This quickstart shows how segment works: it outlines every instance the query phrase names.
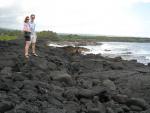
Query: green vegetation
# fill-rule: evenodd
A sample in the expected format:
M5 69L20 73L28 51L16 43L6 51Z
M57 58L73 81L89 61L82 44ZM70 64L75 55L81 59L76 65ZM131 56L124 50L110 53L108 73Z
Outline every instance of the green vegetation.
M18 30L14 30L4 29L0 29L0 40L9 40L20 39L18 38L22 39L21 38L23 39L23 32ZM51 41L59 41L59 37L58 37L57 33L50 31L40 31L42 32L37 32L37 37L40 38L47 38Z
M14 40L21 36L22 36L22 35L21 31L17 30L3 29L1 27L0 32L0 40Z
M61 34L51 31L39 31L41 32L37 32L37 37L40 38L46 38L50 40L51 41L95 41L104 42L104 41L111 42L109 41L118 42L150 42L150 38L134 37L121 37L105 36L98 36L86 35L82 35L66 34ZM0 40L12 40L20 38L23 38L23 32L22 32L18 30L1 29L0 30Z
M40 31L42 32L37 32L37 37L40 38L47 38L52 41L59 41L59 37L58 37L57 33L50 31Z
M5 36L0 36L0 40L13 40L17 38L16 36L12 36L4 35Z
M70 35L64 34L60 34L59 36L61 41L82 41L87 40L92 41L107 42L150 42L150 38L144 38L140 37L142 38L138 37L119 37L105 36L95 36L81 35L76 35L68 34Z

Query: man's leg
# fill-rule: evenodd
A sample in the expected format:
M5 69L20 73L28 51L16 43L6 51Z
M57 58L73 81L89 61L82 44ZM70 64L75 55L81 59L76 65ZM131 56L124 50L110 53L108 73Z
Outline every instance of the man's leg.
M31 38L32 40L32 51L33 55L38 56L36 53L36 37L37 39L36 34L35 34L31 36L33 37Z
M32 43L32 52L33 54L36 53L35 50L35 43Z

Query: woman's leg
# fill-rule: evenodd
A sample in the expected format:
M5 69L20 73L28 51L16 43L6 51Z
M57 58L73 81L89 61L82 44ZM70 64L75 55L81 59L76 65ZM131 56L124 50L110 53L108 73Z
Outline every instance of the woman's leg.
M30 43L30 41L26 41L25 44L25 56L27 56L28 58L29 53L29 49L31 41Z

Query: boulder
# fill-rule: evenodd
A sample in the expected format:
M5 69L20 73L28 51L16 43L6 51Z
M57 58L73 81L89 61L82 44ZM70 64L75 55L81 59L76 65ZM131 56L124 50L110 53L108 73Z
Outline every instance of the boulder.
M57 108L45 108L43 111L43 113L66 113L65 110Z
M114 83L114 82L108 79L103 81L103 85L107 88L109 89L107 90L114 91L116 90L116 87Z
M102 98L102 101L105 101L106 98L106 101L109 97L109 95L107 95L107 91L104 87L100 86L96 86L98 87L92 87L94 88L90 89L79 88L78 91L77 97L80 98L91 98L95 96L99 96L101 101Z
M127 95L117 94L115 95L113 95L112 98L113 100L121 104L126 104L129 98Z
M73 101L67 101L63 106L63 108L67 111L65 112L70 113L74 111L74 113L81 111L80 110L80 105L77 103Z
M138 98L130 98L132 99L128 99L127 104L128 105L132 106L130 105L132 105L140 107L144 110L146 110L148 105L148 104L144 99Z
M5 67L1 70L0 74L1 72L1 76L8 78L10 78L12 75L12 68L10 67Z
M111 109L113 108L107 107L106 110L107 113L116 113Z
M6 102L0 102L0 113L3 113L10 110L14 108L14 105L10 102L4 101Z
M67 83L68 84L72 84L73 83L71 75L68 74L68 73L61 71L53 71L50 75L50 76L52 79L53 80Z
M132 111L143 111L143 109L141 107L133 105L131 105L130 108Z

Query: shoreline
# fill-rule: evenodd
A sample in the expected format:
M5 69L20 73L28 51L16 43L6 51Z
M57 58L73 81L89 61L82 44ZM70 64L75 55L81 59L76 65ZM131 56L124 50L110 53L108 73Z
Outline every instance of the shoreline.
M150 113L150 96L149 98L150 90L150 66L145 66L144 64L138 63L134 60L128 61L124 60L119 57L113 58L109 58L98 55L91 54L83 55L79 52L84 48L72 47L68 46L59 48L55 47L57 48L47 46L48 39L38 39L37 46L37 52L39 55L39 57L30 56L29 60L24 59L23 52L23 48L24 44L23 40L4 41L0 41L0 46L4 48L0 48L0 101L1 99L0 108L0 112L9 113L21 113L25 112L34 113L120 113L128 112L131 113Z
M82 52L79 52L85 55L90 54L100 54L104 57L112 58L119 57L120 57L125 60L137 60L137 62L142 63L146 65L148 65L150 62L149 56L148 52L147 54L139 54L135 53L134 47L132 48L131 48L131 44L133 47L133 44L136 46L138 45L136 44L140 44L142 43L132 43L132 45L129 41L128 43L122 42L95 42L97 43L93 42L87 42L85 41L84 43L80 42L68 42L70 41L66 42L67 41L63 42L58 42L60 43L54 42L50 42L48 45L52 47L68 47L66 46L78 47L85 48L85 52L84 50L84 48ZM125 46L124 48L120 49L120 51L118 50L120 48L117 47L113 45L116 43L116 45L121 44L122 47ZM144 50L144 48L141 48L141 45L140 46L138 46L142 49L140 50ZM128 45L130 48L130 49L126 47ZM105 45L107 44L108 47L107 48ZM117 50L113 49L114 48L118 49ZM110 46L112 46L112 48L109 47ZM117 53L115 52L119 52L120 53ZM106 47L102 47L104 46L105 46ZM104 49L101 49L102 48Z

